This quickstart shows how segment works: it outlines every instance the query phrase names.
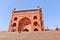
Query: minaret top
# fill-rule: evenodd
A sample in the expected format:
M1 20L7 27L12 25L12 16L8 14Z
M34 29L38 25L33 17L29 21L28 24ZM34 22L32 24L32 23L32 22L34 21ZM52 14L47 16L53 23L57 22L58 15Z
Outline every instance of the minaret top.
M15 10L16 10L16 8L12 9Z
M41 6L37 6L38 9L41 9Z

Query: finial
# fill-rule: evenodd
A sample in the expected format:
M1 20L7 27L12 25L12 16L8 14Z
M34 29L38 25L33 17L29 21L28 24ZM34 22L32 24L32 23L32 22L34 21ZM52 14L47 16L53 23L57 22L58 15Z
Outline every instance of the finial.
M37 6L37 8L40 8L40 6Z
M39 9L43 8L41 6L37 6L38 10Z
M15 10L16 10L16 8L12 9Z
M13 15L16 9L15 7L12 11L12 13Z

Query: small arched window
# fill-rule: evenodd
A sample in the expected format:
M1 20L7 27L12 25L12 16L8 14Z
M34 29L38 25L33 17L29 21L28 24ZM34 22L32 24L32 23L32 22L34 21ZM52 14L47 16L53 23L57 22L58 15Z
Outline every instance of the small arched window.
M26 32L30 31L28 29L24 29L23 31L28 31Z
M38 29L34 29L34 31L38 31Z
M37 16L34 16L33 19L37 19Z
M34 22L34 26L37 26L39 24L36 22Z
M15 22L17 19L17 17L15 17L14 20Z
M12 27L16 27L16 23L15 22L12 26Z

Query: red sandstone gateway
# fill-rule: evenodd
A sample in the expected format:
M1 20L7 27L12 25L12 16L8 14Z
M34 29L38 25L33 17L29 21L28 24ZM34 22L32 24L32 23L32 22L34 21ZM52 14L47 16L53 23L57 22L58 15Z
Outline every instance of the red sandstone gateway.
M43 31L44 29L44 23L42 15L42 8L38 7L36 9L26 10L17 10L14 8L13 12L12 10L12 15L10 20L9 29L8 31L11 32L19 32L30 31L28 32L33 31Z

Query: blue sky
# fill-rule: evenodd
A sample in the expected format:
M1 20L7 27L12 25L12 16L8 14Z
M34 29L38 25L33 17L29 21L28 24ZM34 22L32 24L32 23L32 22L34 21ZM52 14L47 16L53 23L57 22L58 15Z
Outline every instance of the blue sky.
M36 6L38 5L42 7L42 11L44 19L44 24L46 28L48 26L50 28L54 28L54 26L60 25L60 0L0 0L0 30L8 30L10 18L11 17L11 13L14 7L15 8L18 10L25 9L30 9L38 7Z

